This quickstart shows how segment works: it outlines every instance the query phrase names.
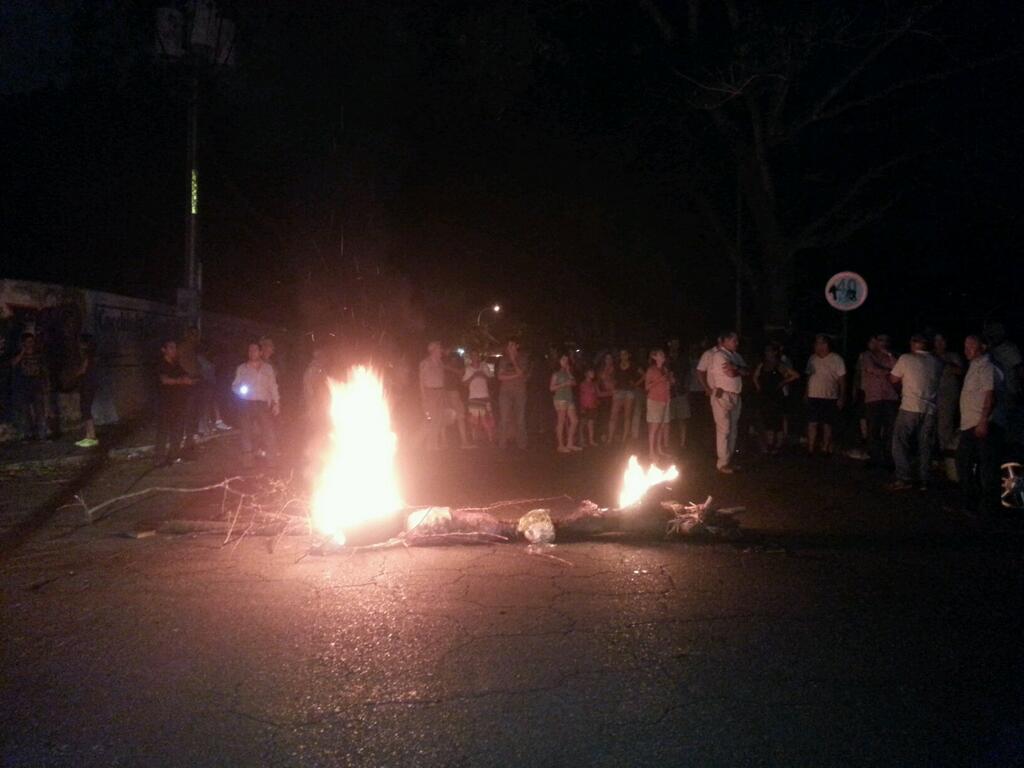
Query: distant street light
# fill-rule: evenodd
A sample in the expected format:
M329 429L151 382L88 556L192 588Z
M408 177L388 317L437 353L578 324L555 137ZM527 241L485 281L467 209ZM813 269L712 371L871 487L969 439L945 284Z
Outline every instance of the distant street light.
M500 304L495 304L492 306L483 308L478 314L476 322L477 326L481 325L482 316L485 312L490 311L496 314L501 313L501 308Z

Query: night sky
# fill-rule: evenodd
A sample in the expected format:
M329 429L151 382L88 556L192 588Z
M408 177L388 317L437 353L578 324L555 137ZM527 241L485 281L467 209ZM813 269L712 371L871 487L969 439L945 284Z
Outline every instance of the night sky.
M236 67L204 72L200 117L201 240L206 306L306 329L332 324L411 335L454 333L494 300L508 308L507 330L522 326L554 340L601 341L700 335L732 322L735 271L722 243L736 241L736 146L718 116L740 126L740 143L753 143L750 104L774 104L786 85L779 120L790 126L855 69L877 43L912 15L915 22L869 59L828 106L840 114L819 121L770 150L779 219L794 231L829 209L867 169L885 166L825 234L837 237L797 253L790 321L803 331L839 328L822 295L825 277L843 268L861 271L872 286L868 305L850 318L855 333L882 328L900 334L930 322L960 333L993 316L1024 328L1021 305L1021 14L1018 3L942 4L923 13L921 4L782 2L769 15L760 3L550 2L303 2L220 5L239 27ZM4 156L2 274L171 300L184 272L186 79L182 68L153 58L155 3L14 0L0 9ZM749 264L763 259L754 210L743 207L741 243ZM746 287L745 328L754 330L763 318L763 291L755 281ZM859 216L867 221L848 233L839 230Z

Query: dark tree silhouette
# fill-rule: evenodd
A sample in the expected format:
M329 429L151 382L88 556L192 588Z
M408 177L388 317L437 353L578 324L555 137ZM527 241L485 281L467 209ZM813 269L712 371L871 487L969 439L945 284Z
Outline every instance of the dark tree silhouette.
M940 3L773 3L695 0L675 5L646 0L639 5L646 17L663 77L654 81L651 94L670 106L680 188L716 239L719 250L740 266L765 326L785 326L793 308L795 283L802 257L816 249L831 249L881 219L909 189L914 162L955 142L955 125L970 118L950 112L950 99L939 108L929 100L930 87L965 87L971 74L1019 55L1013 44L996 51L972 50L969 30L985 18L943 8ZM739 246L733 229L738 212L747 223Z

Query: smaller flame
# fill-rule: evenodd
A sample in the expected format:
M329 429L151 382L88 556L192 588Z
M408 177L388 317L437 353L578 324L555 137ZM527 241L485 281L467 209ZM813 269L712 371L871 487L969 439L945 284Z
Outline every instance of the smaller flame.
M652 464L645 473L638 460L634 454L630 458L624 475L622 489L619 496L619 508L629 507L639 503L649 489L658 485L675 480L680 476L675 464L664 470Z

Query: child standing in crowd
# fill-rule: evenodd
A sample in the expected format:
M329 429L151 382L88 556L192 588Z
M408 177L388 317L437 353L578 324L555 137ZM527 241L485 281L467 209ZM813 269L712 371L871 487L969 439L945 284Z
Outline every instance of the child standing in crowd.
M646 393L646 413L647 417L649 454L652 461L659 457L669 457L662 444L662 432L667 429L669 421L669 410L671 379L665 368L666 355L662 349L655 349L650 354L649 364L645 372L644 381Z
M472 438L475 443L480 443L482 432L485 436L488 443L494 443L494 421L490 399L489 380L493 378L493 372L486 362L482 362L480 353L472 352L464 369L463 382L468 384L468 408L469 422Z
M582 450L575 442L575 438L577 426L577 414L573 391L576 383L570 367L570 358L566 353L559 357L559 369L552 374L549 387L553 395L553 403L556 413L556 436L558 443L558 452L565 453Z
M585 369L584 379L579 386L580 408L580 445L596 446L594 423L598 415L599 405L599 385L593 367Z

